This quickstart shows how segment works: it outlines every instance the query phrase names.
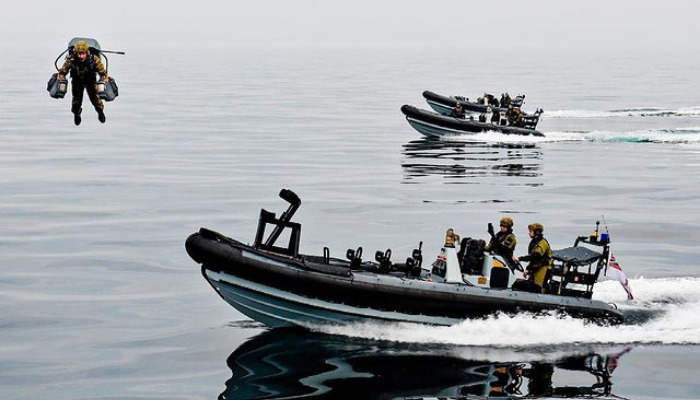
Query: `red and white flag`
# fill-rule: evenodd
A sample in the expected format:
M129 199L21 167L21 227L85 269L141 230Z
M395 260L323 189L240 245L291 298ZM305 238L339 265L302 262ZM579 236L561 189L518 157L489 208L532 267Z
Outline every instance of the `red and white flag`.
M631 351L631 348L625 348L625 349L617 353L613 354L609 354L607 357L607 364L606 362L608 373L612 374L618 366L619 364L619 360L621 356Z
M609 261L607 270L605 274L606 277L619 281L623 287L627 294L628 299L631 300L633 299L631 288L629 284L629 281L624 272L623 272L614 255L611 255Z

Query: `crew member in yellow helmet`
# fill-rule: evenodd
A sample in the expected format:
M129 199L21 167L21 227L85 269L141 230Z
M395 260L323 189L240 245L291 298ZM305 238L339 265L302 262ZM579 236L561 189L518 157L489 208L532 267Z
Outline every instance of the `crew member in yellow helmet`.
M535 290L544 293L548 277L548 272L552 267L552 253L550 245L543 235L543 225L539 223L533 223L528 226L528 233L531 240L528 247L528 254L520 257L513 257L513 261L530 261L527 267L524 275L527 280L537 286Z
M97 94L96 75L98 74L103 81L108 82L109 80L106 69L99 56L90 53L90 49L86 41L80 41L73 46L73 52L67 56L63 65L59 70L57 78L61 81L69 72L71 76L71 90L72 96L71 111L74 115L74 121L75 125L80 125L81 119L83 96L83 91L86 91L91 102L98 114L98 120L103 124L106 120L104 109L104 104Z

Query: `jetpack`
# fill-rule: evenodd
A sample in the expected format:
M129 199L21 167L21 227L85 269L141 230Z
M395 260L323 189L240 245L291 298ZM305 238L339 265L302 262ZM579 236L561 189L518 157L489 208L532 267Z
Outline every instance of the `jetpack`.
M106 70L109 71L108 58L106 54L112 54L125 55L124 51L103 50L98 41L92 38L79 37L75 37L70 40L66 49L58 55L54 63L56 70L60 70L58 63L61 58L67 53L69 56L73 55L75 45L79 42L83 41L88 44L90 55L97 56L104 62ZM68 82L65 76L58 80L58 73L53 73L47 84L47 90L52 98L63 98L67 92ZM99 97L106 101L113 101L118 95L118 87L114 78L110 76L108 82L100 81L97 82L97 92Z

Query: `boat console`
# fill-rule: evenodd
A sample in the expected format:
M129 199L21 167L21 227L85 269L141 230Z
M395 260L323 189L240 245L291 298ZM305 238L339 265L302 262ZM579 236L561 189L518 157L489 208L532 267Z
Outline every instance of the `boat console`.
M576 297L591 298L594 286L597 281L601 271L608 267L610 237L606 233L598 237L597 233L590 236L578 236L573 246L553 252L553 260L552 278L549 283L548 293Z

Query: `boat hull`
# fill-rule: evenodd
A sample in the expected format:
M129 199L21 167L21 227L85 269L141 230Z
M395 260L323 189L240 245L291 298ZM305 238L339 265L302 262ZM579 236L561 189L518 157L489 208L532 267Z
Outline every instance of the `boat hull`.
M450 115L453 110L454 110L454 106L450 106L446 104L432 100L428 99L426 101L429 106L436 112L442 115ZM465 110L468 111L474 111L472 110Z
M220 273L203 268L202 272L205 277L226 302L243 314L270 327L282 327L330 324L342 324L371 321L380 322L406 322L435 325L453 325L463 320L456 318L414 315L404 313L353 307L340 303L298 295L273 288L240 278L234 275Z
M262 251L210 231L203 230L188 237L186 248L191 257L202 265L202 274L222 298L246 316L272 327L317 324L341 324L370 321L385 322L404 322L447 326L456 324L468 318L486 317L501 312L514 314L522 311L539 312L562 312L584 318L620 323L621 315L614 307L599 301L581 298L539 294L502 289L486 289L465 284L444 283L408 278L400 274L383 274L359 270L351 270L344 260L330 259L326 264L314 261L317 257L303 256L295 258Z

